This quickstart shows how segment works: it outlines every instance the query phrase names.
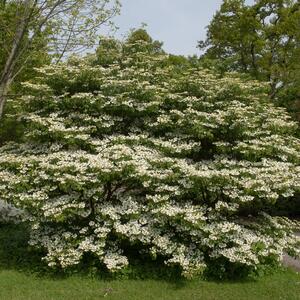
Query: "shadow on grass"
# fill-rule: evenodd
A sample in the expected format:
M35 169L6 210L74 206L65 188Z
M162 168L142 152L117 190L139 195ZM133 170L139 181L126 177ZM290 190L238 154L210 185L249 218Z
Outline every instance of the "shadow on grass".
M128 279L133 280L154 280L165 281L172 284L175 289L183 288L187 281L180 276L180 270L175 268L167 269L165 265L149 261L141 261L134 259L130 262L131 267L123 270L117 273L110 273L99 263L94 259L88 255L84 257L82 263L74 268L69 269L65 271L61 270L54 270L48 267L42 258L45 254L44 252L32 249L28 244L29 236L29 227L25 224L0 224L0 270L13 270L38 277L56 280L62 280L74 275L86 278L91 278L109 282L116 280Z
M41 259L44 253L31 249L28 244L29 234L28 227L24 224L0 224L0 269L13 270L21 271L26 272L37 274L42 274L47 272L46 266Z

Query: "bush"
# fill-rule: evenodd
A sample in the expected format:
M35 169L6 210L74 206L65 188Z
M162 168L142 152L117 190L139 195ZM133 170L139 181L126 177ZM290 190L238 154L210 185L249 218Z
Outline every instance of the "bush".
M45 263L41 262L41 257L46 254L41 251L37 251L28 246L29 234L29 229L26 223L21 223L17 224L11 223L9 224L0 224L0 265L1 269L13 269L21 271L28 273L42 274L42 273L46 274L49 269Z
M264 86L254 81L244 81L235 74L230 74L220 79L213 72L195 68L181 70L170 65L166 54L149 51L150 47L136 47L136 43L147 43L147 41L134 41L133 45L128 42L123 45L122 57L99 67L93 58L83 59L72 58L68 63L43 68L37 81L25 84L28 91L23 98L27 134L23 143L8 143L0 149L0 197L27 211L31 225L30 245L46 250L45 260L50 267L67 268L80 264L88 254L112 272L127 268L131 251L135 251L136 257L163 258L165 265L181 267L182 275L189 278L206 270L215 269L215 261L219 260L232 270L244 269L247 273L263 264L280 260L284 250L295 255L299 254L299 240L292 234L296 224L284 218L270 216L266 213L280 197L290 198L300 189L300 142L294 135L297 127L283 109L274 107L267 99Z

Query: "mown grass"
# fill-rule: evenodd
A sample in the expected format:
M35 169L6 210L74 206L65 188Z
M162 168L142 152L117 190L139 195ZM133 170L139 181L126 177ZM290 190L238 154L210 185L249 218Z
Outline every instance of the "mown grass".
M180 281L176 282L171 282L160 280L113 280L109 281L73 276L66 278L61 278L56 280L52 278L38 277L13 270L0 270L0 299L7 300L92 300L104 298L114 300L201 300L226 300L262 300L266 299L275 300L279 299L292 300L300 300L300 276L291 271L285 271L268 276L256 281L232 282L221 283L204 281L199 279L187 282Z
M146 279L142 280L122 279L102 279L98 277L92 278L82 274L64 276L47 272L40 260L40 253L30 251L26 244L27 238L26 230L19 226L0 226L0 300L94 300L99 299L122 300L219 300L260 300L269 299L300 300L300 275L290 270L279 270L274 273L255 280L231 281L224 282L208 281L201 279L189 281L169 279Z

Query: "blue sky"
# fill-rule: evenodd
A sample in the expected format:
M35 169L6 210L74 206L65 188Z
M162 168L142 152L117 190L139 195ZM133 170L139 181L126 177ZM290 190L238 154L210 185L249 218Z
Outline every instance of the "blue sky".
M115 18L116 25L120 28L117 35L120 39L132 28L136 28L140 27L142 23L146 23L148 31L153 38L164 42L164 49L169 53L186 55L199 54L199 51L196 47L198 40L205 39L206 27L208 25L216 10L220 7L222 0L121 0L122 6L121 15ZM254 1L248 0L248 4Z

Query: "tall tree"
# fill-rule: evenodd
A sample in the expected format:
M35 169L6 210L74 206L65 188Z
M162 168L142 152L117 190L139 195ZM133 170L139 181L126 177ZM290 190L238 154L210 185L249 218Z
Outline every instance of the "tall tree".
M95 63L102 66L106 67L112 64L118 63L122 64L122 60L125 60L127 55L141 52L145 55L159 55L165 53L163 49L162 50L163 43L157 40L154 40L144 28L140 28L131 30L124 42L122 42L111 37L101 37L98 48L96 50L96 59Z
M16 14L18 7L17 2L12 2L8 3L4 1L0 1L0 26L2 30L0 32L0 74L4 69L8 55L14 39L14 35L17 29ZM17 81L18 82L30 79L32 77L35 67L38 67L46 63L51 61L47 46L48 40L48 36L45 31L44 34L41 34L39 39L35 39L35 40L31 46L26 52L29 54L26 58L26 61L20 59L17 64L19 66L23 65L18 72ZM23 43L27 42L29 37L27 32L24 37ZM16 84L16 81L13 82Z
M0 75L0 118L2 115L8 92L12 83L26 65L31 56L30 51L34 45L39 45L40 38L46 35L49 37L48 42L49 50L54 54L58 61L62 59L64 55L71 51L80 51L94 45L99 32L99 28L104 24L111 24L111 18L116 15L119 11L120 4L118 0L44 0L6 1L2 0L0 3L1 10L0 19L0 25L3 29L4 35L12 37L7 41L3 39L0 48L5 49L2 69ZM13 12L13 17L14 23L9 26L5 26L5 21L4 14L8 9Z
M222 60L226 70L243 72L248 73L256 79L261 80L267 80L270 84L270 95L273 100L284 89L290 90L291 86L296 99L300 94L300 90L298 85L298 95L296 97L295 88L297 88L295 72L299 69L300 63L299 57L300 37L299 33L300 23L300 5L299 1L291 0L258 0L252 5L246 5L244 0L224 0L220 9L215 15L212 21L208 27L207 39L198 43L199 48L206 51L202 58L211 59L217 59Z

